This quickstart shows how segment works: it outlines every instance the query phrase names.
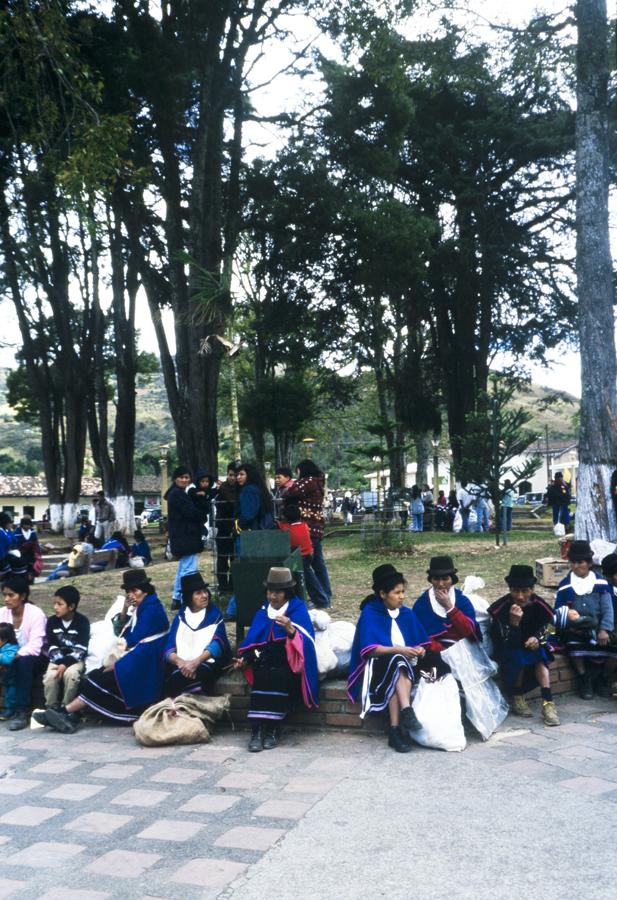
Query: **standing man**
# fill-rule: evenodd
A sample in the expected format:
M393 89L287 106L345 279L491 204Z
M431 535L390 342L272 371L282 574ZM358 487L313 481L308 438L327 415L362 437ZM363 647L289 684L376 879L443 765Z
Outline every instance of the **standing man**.
M110 538L116 518L115 508L106 498L103 490L98 491L93 503L95 515L95 529L94 536L99 545L106 542Z
M568 526L570 522L570 515L569 506L571 502L571 491L570 484L564 481L562 472L555 473L553 482L548 485L547 490L547 502L552 507L553 513L553 521L554 525L558 523Z
M273 494L274 498L274 506L277 519L281 517L281 511L285 501L285 496L289 488L293 486L295 482L292 476L292 469L286 466L281 466L276 469L274 478L275 486Z

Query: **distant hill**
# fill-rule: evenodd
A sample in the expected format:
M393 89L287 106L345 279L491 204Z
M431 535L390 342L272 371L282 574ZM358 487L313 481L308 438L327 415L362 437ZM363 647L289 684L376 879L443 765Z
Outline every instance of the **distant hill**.
M346 459L354 455L353 447L366 446L366 442L376 441L365 431L364 422L376 420L377 413L371 379L368 375L361 377L363 384L358 401L327 417L327 421L316 423L311 430L316 438L315 455L328 470L339 466L345 482L347 473ZM533 415L528 429L537 432L544 444L545 427L547 426L550 445L576 440L574 416L579 411L579 399L564 392L556 392L538 385L532 385L515 396L514 404L525 408ZM137 388L136 459L147 453L156 454L156 449L163 444L173 444L174 432L162 375L158 373L146 383L141 382ZM7 474L6 458L29 461L33 468L41 465L39 428L16 422L12 411L6 401L6 377L8 370L0 368L0 474ZM225 406L222 402L222 412L226 412ZM12 474L27 474L21 471Z

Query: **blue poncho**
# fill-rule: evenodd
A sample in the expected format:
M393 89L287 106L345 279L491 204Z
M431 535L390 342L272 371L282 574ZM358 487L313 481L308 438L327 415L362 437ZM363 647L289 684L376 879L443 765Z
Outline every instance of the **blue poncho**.
M352 647L347 688L349 697L355 702L358 698L367 658L377 646L393 647L391 634L393 620L381 599L376 596L365 603L358 621ZM399 609L399 614L395 621L404 638L406 646L412 647L431 644L428 635L412 609L404 606Z
M121 635L127 642L127 653L115 663L114 672L118 687L128 709L150 704L159 700L162 694L165 671L164 651L169 625L166 612L157 595L153 593L146 596L137 608L134 618Z
M231 651L222 614L218 607L210 602L205 611L205 615L195 632L211 626L216 626L210 642L217 642L220 648L220 653L216 657L223 661L230 657ZM176 642L178 630L181 625L191 630L191 626L185 620L185 606L179 612L172 623L167 639L165 650L165 656L177 652Z
M428 589L415 602L413 610L422 624L428 635L438 641L442 638L446 638L451 625L444 611L444 618L434 612L429 597ZM481 633L477 625L474 607L469 599L460 590L455 588L455 607L474 623L476 627L476 637L481 641Z
M294 597L289 600L288 606L284 614L290 619L296 629L296 636L290 640L285 630L267 616L268 603L256 612L246 637L238 649L238 655L242 656L252 649L256 649L271 641L289 641L299 646L304 660L301 675L301 685L304 705L309 709L318 706L318 692L319 684L313 625L304 602L298 597ZM252 681L251 666L244 670L248 681Z

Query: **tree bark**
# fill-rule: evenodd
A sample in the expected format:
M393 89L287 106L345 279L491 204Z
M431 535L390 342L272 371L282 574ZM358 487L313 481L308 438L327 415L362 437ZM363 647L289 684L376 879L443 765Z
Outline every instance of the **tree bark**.
M609 239L608 206L609 171L608 162L608 28L606 0L577 0L576 12L578 30L577 67L576 166L577 192L576 214L577 242L576 249L582 393L580 412L579 463L575 533L577 538L615 540L617 533L614 510L610 498L610 477L617 464L617 402L616 383L617 369L614 338L612 263Z

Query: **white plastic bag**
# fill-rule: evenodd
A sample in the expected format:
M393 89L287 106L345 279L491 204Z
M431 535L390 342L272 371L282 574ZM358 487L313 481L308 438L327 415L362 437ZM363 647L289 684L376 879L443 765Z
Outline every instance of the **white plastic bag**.
M337 658L337 665L336 674L342 677L347 674L351 657L351 650L355 634L355 625L350 622L341 621L331 622L328 631L330 639L331 647Z
M449 666L454 677L461 683L465 696L467 717L485 741L508 716L509 707L493 677L498 672L498 666L488 655L482 646L465 638L457 642L441 653L442 658Z
M553 532L556 537L561 537L565 536L566 532L565 526L559 522L554 525Z
M482 635L483 643L484 648L489 656L492 654L493 646L490 634L490 627L491 621L488 613L489 603L481 595L476 592L485 588L485 581L479 576L470 575L465 577L462 589L463 593L471 602L474 608L476 619Z
M596 565L601 565L603 559L607 556L615 553L616 547L614 544L599 538L591 541L590 545L593 555L593 563Z
M465 749L466 741L461 716L461 710L458 687L453 676L448 674L441 678L434 680L422 672L420 682L415 693L413 708L422 726L420 730L413 732L412 736L415 741L425 747L458 752Z
M452 529L453 533L461 533L463 525L463 521L461 513L458 508L453 518Z

